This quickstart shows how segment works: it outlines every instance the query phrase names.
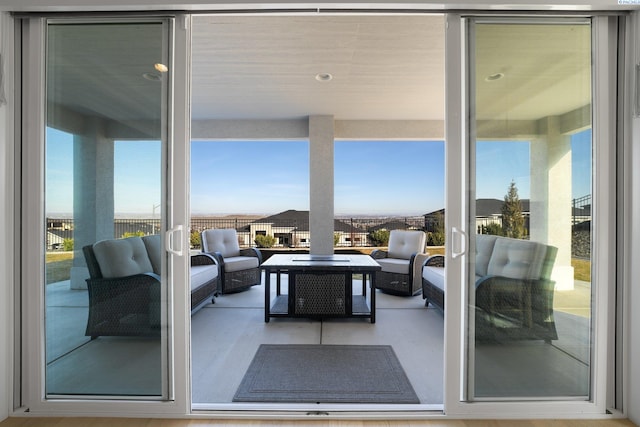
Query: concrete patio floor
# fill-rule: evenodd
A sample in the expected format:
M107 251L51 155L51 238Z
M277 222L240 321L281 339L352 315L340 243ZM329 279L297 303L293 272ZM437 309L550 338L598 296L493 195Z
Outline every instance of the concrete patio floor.
M366 319L273 319L268 323L264 323L264 289L261 284L241 293L218 296L215 304L208 304L191 317L192 366L192 400L195 408L204 409L242 403L232 403L233 395L260 344L347 344L392 345L424 408L440 408L443 400L444 319L441 310L425 307L421 296L399 297L377 292L377 321L373 325ZM99 395L103 394L154 395L160 390L161 364L159 340L130 337L101 337L93 341L84 335L88 307L87 291L70 290L68 281L47 285L47 391L55 395L78 394ZM517 343L477 347L476 364L484 368L477 370L475 381L477 395L487 394L499 396L536 395L544 396L550 393L569 396L588 394L589 318L584 316L585 295L590 295L588 284L578 283L575 291L556 292L556 307L564 309L555 313L559 339L551 345L540 342ZM522 369L522 367L538 365L540 369ZM514 365L506 364L501 361L518 360Z

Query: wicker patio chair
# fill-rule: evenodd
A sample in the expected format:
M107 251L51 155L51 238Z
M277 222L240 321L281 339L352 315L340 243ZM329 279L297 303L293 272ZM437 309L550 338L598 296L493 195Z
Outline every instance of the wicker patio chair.
M156 235L102 241L83 247L83 252L90 276L86 281L88 286L89 308L87 325L85 334L93 339L99 336L158 336L160 332L161 306L161 250L160 237ZM198 254L191 257L190 281L191 289L191 314L210 301L214 303L214 295L218 292L219 270L214 257L204 254Z
M87 325L85 334L93 339L99 336L158 336L160 332L160 276L154 273L143 242L140 238L104 241L98 242L94 245L83 246L83 250L90 276L86 281L88 286L89 308ZM122 254L132 260L137 259L138 273L121 275L110 268L109 264L120 264L122 272L127 269L118 258L109 263L104 256L104 248L115 248L110 252Z
M376 273L376 288L386 293L405 296L412 296L420 292L422 288L421 275L422 259L427 256L424 252L426 243L426 235L423 231L413 230L391 230L389 239L388 250L375 250L370 254L380 265L382 269Z
M202 251L215 257L220 267L220 293L222 294L243 291L255 285L260 284L261 278L261 272L259 268L262 261L262 256L260 251L256 248L240 249L238 239L237 233L235 229L212 229L201 232Z

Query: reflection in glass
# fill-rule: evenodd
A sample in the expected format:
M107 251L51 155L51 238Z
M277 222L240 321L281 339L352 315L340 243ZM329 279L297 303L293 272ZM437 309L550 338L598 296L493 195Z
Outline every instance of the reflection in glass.
M162 277L163 260L159 233L162 227L162 165L164 109L162 105L166 83L153 64L163 63L167 55L163 40L167 27L162 22L89 24L50 22L47 29L47 103L45 209L47 241L46 250L46 392L48 396L85 395L161 396L163 376L161 336L165 333L162 320L163 294L166 284Z
M470 237L472 248L469 269L469 336L472 394L477 399L516 398L589 398L591 337L591 150L591 29L589 23L505 24L474 22L473 27L473 100L475 112L471 141L472 171L471 230L476 230Z

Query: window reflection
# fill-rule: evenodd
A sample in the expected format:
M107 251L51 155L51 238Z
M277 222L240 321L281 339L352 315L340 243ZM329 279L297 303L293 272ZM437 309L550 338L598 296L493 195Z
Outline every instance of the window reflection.
M591 39L589 23L579 24L503 24L475 22L474 62L475 139L471 144L474 153L471 208L476 234L470 237L474 250L470 261L469 296L469 333L473 355L474 397L488 399L520 397L524 398L589 397L590 368L591 260L590 242L591 224L591 134L590 129Z

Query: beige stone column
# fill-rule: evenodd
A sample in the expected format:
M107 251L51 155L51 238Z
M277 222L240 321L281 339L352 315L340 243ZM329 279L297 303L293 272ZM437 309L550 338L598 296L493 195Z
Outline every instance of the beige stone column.
M310 239L310 254L323 255L333 254L334 214L334 119L332 115L309 116L310 184L310 215L309 219Z
M552 279L556 281L556 289L563 290L573 289L573 269L571 265L571 246L572 236L571 232L572 176L571 139L569 135L561 134L559 130L559 118L554 116L543 120L540 127L541 135L539 139L534 139L531 144L531 187L530 210L530 234L531 240L545 243L557 247L558 251L553 270Z

